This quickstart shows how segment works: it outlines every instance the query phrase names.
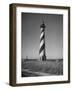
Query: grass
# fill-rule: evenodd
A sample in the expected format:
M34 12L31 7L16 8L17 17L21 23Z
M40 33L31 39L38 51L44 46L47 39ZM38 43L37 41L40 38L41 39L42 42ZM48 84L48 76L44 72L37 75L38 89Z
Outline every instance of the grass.
M63 60L62 59L56 60L51 60L43 61L39 61L35 59L36 60L32 59L34 60L22 60L22 69L27 69L31 71L37 72L41 72L48 73L52 75L63 75Z

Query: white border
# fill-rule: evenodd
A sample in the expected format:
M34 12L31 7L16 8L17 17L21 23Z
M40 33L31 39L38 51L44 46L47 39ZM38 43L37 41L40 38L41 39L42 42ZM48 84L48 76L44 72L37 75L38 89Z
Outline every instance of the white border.
M46 9L42 8L35 8L31 7L33 8L29 7L17 7L16 10L16 29L17 27L16 32L17 32L16 35L17 33L16 38L16 44L17 42L16 51L17 49L16 54L16 83L28 83L41 82L45 82L58 81L62 81L66 80L64 81L68 80L68 11L66 10L60 9L56 9L44 8ZM36 13L51 14L63 14L63 71L64 69L63 73L65 73L61 76L62 75L58 76L51 76L37 77L26 77L22 78L21 75L21 12L32 13Z

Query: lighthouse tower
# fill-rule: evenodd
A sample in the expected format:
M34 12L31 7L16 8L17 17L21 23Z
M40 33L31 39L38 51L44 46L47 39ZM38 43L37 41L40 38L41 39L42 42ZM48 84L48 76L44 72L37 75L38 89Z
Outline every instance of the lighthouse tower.
M39 49L40 60L45 61L46 61L46 57L45 50L45 27L44 20L40 27L41 32L40 39L40 51Z

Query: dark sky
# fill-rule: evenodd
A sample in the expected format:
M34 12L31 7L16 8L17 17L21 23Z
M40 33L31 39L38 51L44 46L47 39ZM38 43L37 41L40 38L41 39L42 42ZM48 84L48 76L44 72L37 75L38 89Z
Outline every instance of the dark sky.
M22 47L21 52L22 58L26 58L27 55L29 59L30 58L39 58L39 54L40 38L40 26L43 20L44 20L46 26L45 31L45 37L46 41L45 39L46 45L46 55L48 59L50 59L63 58L63 17L62 15L50 14L42 14L26 13L22 13L22 17L21 18L22 22L21 26L22 24L22 34L21 41Z

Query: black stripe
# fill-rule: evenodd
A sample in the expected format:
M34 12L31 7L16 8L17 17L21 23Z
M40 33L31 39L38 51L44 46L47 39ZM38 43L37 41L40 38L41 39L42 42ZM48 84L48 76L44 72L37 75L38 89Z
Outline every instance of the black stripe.
M43 44L40 49L39 52L39 53L43 52L41 51L45 49L45 44Z

